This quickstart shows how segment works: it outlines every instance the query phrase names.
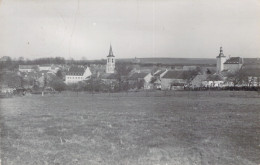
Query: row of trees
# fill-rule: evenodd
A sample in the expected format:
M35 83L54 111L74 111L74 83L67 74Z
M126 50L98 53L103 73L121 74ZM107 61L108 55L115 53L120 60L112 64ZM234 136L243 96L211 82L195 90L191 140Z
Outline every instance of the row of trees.
M240 70L234 73L229 73L227 76L227 80L225 81L232 82L234 87L240 85L247 85L249 87L253 86L254 83L257 83L258 87L260 84L260 75L259 70L251 69L240 69Z
M106 62L107 61L103 59L101 60L84 60L86 59L79 60L75 60L72 58L66 60L65 58L61 57L56 57L38 58L33 60L25 59L24 57L20 57L17 59L13 59L9 57L6 57L5 61L0 61L0 69L4 69L11 70L17 69L19 65L34 65L53 64L57 64L64 65L62 64L75 65L79 65L98 64L105 64Z

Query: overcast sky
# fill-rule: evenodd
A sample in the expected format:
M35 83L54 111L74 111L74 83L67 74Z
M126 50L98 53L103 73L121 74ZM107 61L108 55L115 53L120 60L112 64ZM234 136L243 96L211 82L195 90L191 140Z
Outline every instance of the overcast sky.
M218 55L220 46L223 46L224 54L228 56L255 57L260 57L260 0L146 0L0 0L0 56L10 56L13 58L17 58L21 56L31 59L38 57L52 57L61 56L67 58L81 59L83 57L87 59L99 59L104 58L108 55L110 42L112 45L114 53L117 58L152 57L185 57L214 58Z

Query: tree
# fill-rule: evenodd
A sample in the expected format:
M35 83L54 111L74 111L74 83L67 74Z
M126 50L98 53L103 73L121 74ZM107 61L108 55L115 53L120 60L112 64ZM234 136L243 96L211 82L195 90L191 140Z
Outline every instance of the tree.
M60 92L65 90L66 89L66 85L61 79L57 77L57 78L52 79L49 84L49 86L56 90L56 91Z
M211 74L211 72L207 67L207 69L206 73L209 74Z
M236 87L238 85L244 83L242 82L247 82L248 80L248 78L244 71L241 69L238 71L233 73L229 73L227 76L227 80L225 81L232 82L234 87Z
M62 71L60 70L58 70L56 74L57 77L61 79L63 79Z
M209 75L207 78L208 80L213 81L222 81L223 80L221 76L217 75L213 74L215 75Z
M116 63L116 65L115 69L117 73L117 75L121 77L122 76L128 76L128 75L132 70L133 69L131 65L126 63Z

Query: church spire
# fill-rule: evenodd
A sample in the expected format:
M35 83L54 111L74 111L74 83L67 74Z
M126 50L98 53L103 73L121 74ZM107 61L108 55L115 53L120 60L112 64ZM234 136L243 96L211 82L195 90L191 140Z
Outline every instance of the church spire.
M109 55L106 57L115 57L113 54L112 45L110 43Z

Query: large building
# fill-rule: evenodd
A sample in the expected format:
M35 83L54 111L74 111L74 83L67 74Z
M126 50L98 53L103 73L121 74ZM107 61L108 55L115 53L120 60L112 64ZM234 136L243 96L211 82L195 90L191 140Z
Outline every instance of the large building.
M224 64L224 70L231 72L234 72L232 73L239 71L243 64L243 58L239 57L232 57L228 59Z
M223 53L223 50L221 46L220 48L220 52L218 56L216 57L217 59L217 73L219 73L223 71L224 69L224 64L226 61L226 57Z
M87 80L92 75L90 70L89 67L86 68L82 66L71 66L73 67L69 68L68 72L66 73L65 82L66 84L70 84L77 83L80 81Z
M236 72L241 69L241 68L243 64L244 63L243 58L239 57L231 57L228 59L225 58L227 57L223 54L223 50L221 46L220 48L220 52L218 56L217 57L217 73L221 73L223 71L232 72L232 73Z
M110 44L109 56L108 54L107 58L106 73L114 73L115 71L115 57L112 50L112 46Z

